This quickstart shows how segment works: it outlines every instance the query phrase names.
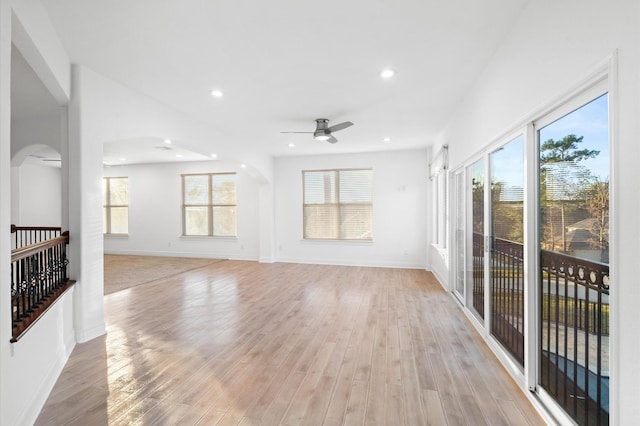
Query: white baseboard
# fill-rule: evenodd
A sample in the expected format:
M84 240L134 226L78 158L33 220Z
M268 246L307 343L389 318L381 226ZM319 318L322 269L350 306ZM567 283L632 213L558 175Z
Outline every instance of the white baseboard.
M20 425L34 424L39 414L63 369L68 359L68 355L64 357L58 357L53 361L51 366L48 370L49 372L46 377L44 377L40 385L33 388L37 390L33 395L31 401L27 404L20 414L16 423Z
M288 263L309 264L343 266L374 267L402 269L425 269L425 265L412 262L369 262L360 260L338 259L313 259L301 258L281 257L276 259L276 262Z
M448 287L447 280L444 280L443 278L437 270L433 269L426 269L429 271L433 274L438 282L442 287L445 291L449 292L450 291Z
M104 322L102 322L86 329L80 330L76 330L76 341L79 343L83 343L94 339L95 338L106 334L106 326Z
M228 259L235 260L258 261L260 256L253 254L241 254L243 255L224 253L198 252L184 252L162 251L140 250L104 250L104 254L115 255L147 256L170 257L200 258L209 259Z

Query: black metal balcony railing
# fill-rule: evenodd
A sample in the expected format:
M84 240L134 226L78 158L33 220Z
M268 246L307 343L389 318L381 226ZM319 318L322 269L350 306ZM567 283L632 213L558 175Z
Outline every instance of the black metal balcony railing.
M473 261L472 270L472 304L475 311L479 314L481 318L484 318L484 241L483 234L473 233L472 256Z
M68 261L66 251L69 240L69 233L65 232L56 237L37 242L12 250L11 277L12 331L12 342L17 341L29 328L74 282L68 279L67 272Z
M609 421L609 379L608 375L609 355L609 265L554 252L541 250L540 258L542 277L540 285L541 299L541 368L540 383L580 425L606 425Z
M492 326L491 333L511 354L517 360L521 366L524 366L524 270L523 245L519 243L497 238L493 238L491 242L491 312Z
M561 407L581 425L608 425L609 411L609 379L608 375L609 355L609 265L551 251L541 250L540 255L541 279L539 287L540 307L540 371L539 384L558 401ZM491 333L520 364L524 366L524 289L523 244L492 237L491 242L491 268L489 289L491 298ZM473 234L473 266L472 299L474 308L480 315L484 314L484 247L482 234Z

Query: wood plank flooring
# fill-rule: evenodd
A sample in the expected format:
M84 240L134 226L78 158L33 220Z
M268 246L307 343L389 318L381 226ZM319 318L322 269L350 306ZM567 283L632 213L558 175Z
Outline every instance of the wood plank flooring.
M536 425L544 423L454 303L428 271L414 270L224 261L107 295L104 302L108 334L76 347L36 423L40 425L322 425Z

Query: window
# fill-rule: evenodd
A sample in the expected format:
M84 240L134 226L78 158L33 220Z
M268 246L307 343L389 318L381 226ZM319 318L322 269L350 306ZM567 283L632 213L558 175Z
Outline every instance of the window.
M236 173L211 173L209 174L198 174L182 175L183 211L183 235L188 236L237 236L236 199Z
M303 208L303 239L312 239L372 240L372 169L345 169L343 170L327 170L303 171L303 191L304 195Z
M448 145L444 144L434 156L429 165L430 179L432 181L433 195L433 222L434 224L432 242L439 250L445 259L446 263L446 253L448 237L448 222L447 203L448 197L447 190L448 176L447 172L448 166Z
M447 210L447 182L448 176L446 172L442 172L433 177L433 197L434 219L434 225L433 242L440 250L446 250L447 246L447 233L448 229Z
M128 192L128 177L105 177L103 180L103 234L128 234L128 205L129 201Z

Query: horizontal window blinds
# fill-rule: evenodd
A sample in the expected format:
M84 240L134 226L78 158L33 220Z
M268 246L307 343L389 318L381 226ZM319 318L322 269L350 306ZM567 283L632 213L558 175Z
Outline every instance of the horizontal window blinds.
M304 198L303 213L304 224L303 237L307 239L329 239L372 240L372 169L352 169L346 170L303 171Z

